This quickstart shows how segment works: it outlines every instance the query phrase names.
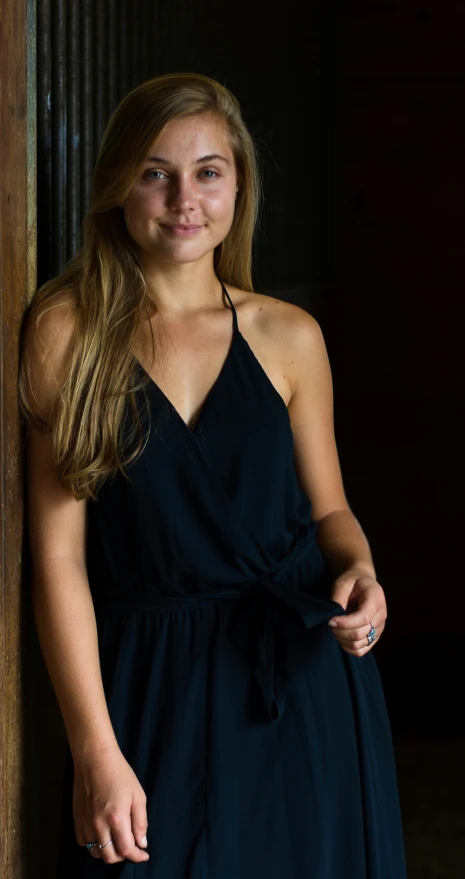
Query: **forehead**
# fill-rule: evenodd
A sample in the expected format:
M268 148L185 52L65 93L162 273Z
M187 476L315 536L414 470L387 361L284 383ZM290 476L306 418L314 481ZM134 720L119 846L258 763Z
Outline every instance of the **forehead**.
M225 154L228 159L232 156L232 152L224 124L213 116L205 114L172 120L166 124L159 136L154 140L146 156L157 155L173 161L175 157L190 157L194 159L206 154L220 153Z

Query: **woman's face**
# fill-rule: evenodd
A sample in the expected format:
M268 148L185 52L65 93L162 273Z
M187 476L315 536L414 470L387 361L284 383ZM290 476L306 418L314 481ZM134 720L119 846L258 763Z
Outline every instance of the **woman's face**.
M150 149L136 181L123 206L127 230L139 247L141 260L148 268L152 260L156 263L187 263L200 259L213 251L215 247L225 239L233 221L238 183L234 157L226 135L220 123L211 115L203 114L170 121Z

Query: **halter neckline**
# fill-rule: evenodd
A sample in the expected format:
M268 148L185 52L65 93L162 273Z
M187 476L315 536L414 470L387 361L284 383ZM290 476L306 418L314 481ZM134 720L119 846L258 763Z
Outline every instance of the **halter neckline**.
M250 360L254 372L258 371L259 376L278 403L284 414L286 422L290 427L290 418L287 406L283 398L272 382L253 350L239 329L236 308L223 282L220 281L222 291L226 296L232 311L233 323L233 329L230 346L220 371L216 379L205 397L203 404L195 420L189 423L185 421L169 398L142 365L140 361L134 356L135 364L149 380L149 385L158 395L173 414L175 418L194 439L198 440L203 420L216 395L224 382L233 362L237 364L241 353Z
M238 333L239 331L237 315L235 307L229 294L223 282L221 280L220 282L222 290L225 294L230 304L232 310L233 316L233 332Z

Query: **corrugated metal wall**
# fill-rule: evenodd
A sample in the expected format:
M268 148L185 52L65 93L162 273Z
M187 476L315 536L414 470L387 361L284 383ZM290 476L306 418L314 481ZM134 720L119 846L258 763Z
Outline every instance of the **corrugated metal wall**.
M125 94L138 84L153 75L154 50L159 32L159 8L157 0L37 0L37 53L38 235L38 284L42 283L55 274L80 246L82 221L89 202L92 172L102 134L110 114Z

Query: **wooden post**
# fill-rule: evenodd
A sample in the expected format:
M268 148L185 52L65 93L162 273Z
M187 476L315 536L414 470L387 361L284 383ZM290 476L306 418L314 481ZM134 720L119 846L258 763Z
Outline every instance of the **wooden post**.
M35 0L0 0L0 344L1 387L0 392L0 491L1 513L0 545L0 876L4 879L22 879L26 875L25 856L23 715L24 703L22 667L22 615L23 479L23 441L17 402L18 343L21 318L35 282Z

